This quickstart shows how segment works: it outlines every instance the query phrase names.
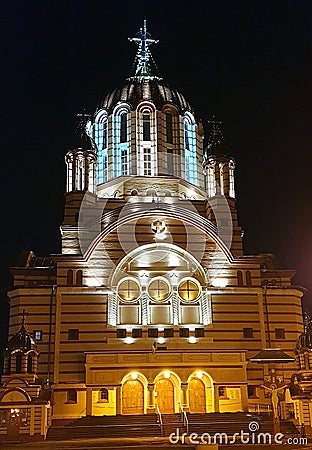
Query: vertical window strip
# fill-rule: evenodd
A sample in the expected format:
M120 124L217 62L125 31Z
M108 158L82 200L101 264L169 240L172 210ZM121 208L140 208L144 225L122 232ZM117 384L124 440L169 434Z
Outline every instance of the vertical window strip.
M184 131L185 141L184 145L185 147L185 176L186 180L193 184L197 185L197 177L196 156L196 152L195 129L195 125L191 124L184 120Z
M235 198L235 193L234 176L234 168L230 163L229 168L229 195L231 198Z
M124 143L127 142L127 114L126 112L122 112L120 116L120 126L119 137L119 141L120 143Z
M142 115L143 134L143 141L149 141L151 140L150 125L150 114L146 114L146 113Z
M151 148L146 148L146 146L143 150L143 169L144 175L152 175L152 169L151 152Z
M166 116L166 142L172 144L173 142L173 137L172 120L172 115L167 113Z

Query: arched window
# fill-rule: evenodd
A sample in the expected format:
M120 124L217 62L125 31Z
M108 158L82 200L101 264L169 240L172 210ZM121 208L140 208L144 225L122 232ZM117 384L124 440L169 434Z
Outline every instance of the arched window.
M119 141L120 143L124 143L127 142L127 112L123 111L120 116L120 124L119 137Z
M235 198L235 189L234 176L234 172L235 164L232 160L229 164L229 195L231 198Z
M16 356L16 369L15 373L21 373L22 369L22 355L19 353L17 353Z
M99 401L106 402L110 401L109 400L109 392L107 388L102 388L99 393Z
M71 269L67 271L67 286L73 286L73 269L72 271Z
M223 163L219 163L219 167L220 181L220 191L221 195L224 195L224 184L225 186L224 179L224 165Z
M246 272L246 285L248 286L252 286L252 282L251 273L248 269Z
M98 153L97 172L97 185L107 181L108 177L107 165L108 151L108 119L106 110L100 110L95 118L94 129L94 139L97 146Z
M28 355L27 358L27 373L30 374L32 373L33 365L33 359L31 355Z
M69 389L67 392L67 403L77 403L77 391L74 389Z
M206 172L207 182L207 192L209 197L212 197L216 195L216 187L215 168L215 164L211 163L210 163L208 167Z
M184 137L185 169L185 176L186 180L193 184L197 185L197 177L196 154L196 149L195 126L195 122L193 117L190 113L186 113L184 117Z
M82 270L78 270L76 274L76 285L78 286L82 286L83 284L83 274Z
M129 108L127 104L123 105L118 105L115 109L113 113L113 137L112 160L109 165L109 167L112 167L112 177L115 177L123 175L131 175L131 160L130 137L129 114Z
M243 286L243 272L240 270L238 270L237 273L237 280L238 286Z
M154 105L145 102L138 106L136 119L137 123L137 147L138 151L137 156L137 174L144 176L153 176L157 174L157 163L156 140L156 115Z
M147 113L143 113L142 119L143 127L143 141L149 141L151 140L150 125L150 116L149 112Z
M172 144L173 142L173 134L172 119L172 115L168 113L166 113L166 142Z

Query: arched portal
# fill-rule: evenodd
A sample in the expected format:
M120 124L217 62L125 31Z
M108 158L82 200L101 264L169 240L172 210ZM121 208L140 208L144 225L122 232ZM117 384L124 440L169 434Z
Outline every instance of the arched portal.
M189 413L205 413L214 412L214 404L213 385L213 381L210 375L204 371L198 370L190 375L188 379L188 395Z
M174 385L170 378L160 377L155 384L155 388L157 401L158 406L162 414L174 414L175 410Z
M122 414L127 415L131 415L144 414L144 387L141 381L137 379L132 379L125 381L122 387Z
M202 380L198 378L194 378L190 380L188 388L189 388L189 409L190 413L206 413L206 392L205 386Z

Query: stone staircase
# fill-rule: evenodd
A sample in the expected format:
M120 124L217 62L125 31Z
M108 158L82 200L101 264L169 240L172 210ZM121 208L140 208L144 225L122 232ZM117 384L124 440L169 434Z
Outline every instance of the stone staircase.
M75 420L70 423L64 424L55 421L48 431L47 440L52 441L97 438L115 438L119 439L128 438L154 438L163 436L168 437L172 433L176 434L178 432L180 437L185 433L196 433L200 436L204 433L208 433L211 437L218 433L226 433L229 437L237 433L251 433L249 427L251 422L257 423L259 428L255 433L271 433L273 436L273 430L272 417L265 415L259 415L239 412L237 413L221 413L195 414L187 413L188 429L183 421L182 414L162 414L163 430L161 428L157 414L125 416L127 415L105 416L88 416ZM287 436L295 436L299 434L298 430L292 422L281 422L281 432Z
M68 440L94 438L114 438L137 437L161 437L161 428L156 414L139 415L129 416L125 415L107 416L87 416L76 420L66 425L62 425L52 424L48 431L47 440Z
M162 414L162 418L164 431L164 436L168 436L172 433L177 433L177 429L179 430L179 434L180 436L184 433L186 432L186 428L184 424L183 425L182 415L180 414Z

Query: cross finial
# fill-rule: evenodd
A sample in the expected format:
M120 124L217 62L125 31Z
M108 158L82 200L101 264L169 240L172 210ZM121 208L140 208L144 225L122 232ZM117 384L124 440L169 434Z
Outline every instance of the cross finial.
M134 42L138 45L138 49L135 61L136 65L135 76L151 76L151 71L150 64L151 54L149 49L149 45L153 44L158 42L158 40L151 38L150 34L147 31L147 22L145 18L142 26L139 31L134 38L129 38L129 42Z
M208 141L208 145L207 146L210 152L211 151L216 151L218 145L219 145L226 140L225 139L222 133L220 125L222 124L222 121L220 121L216 120L216 116L214 115L213 115L211 120L208 120L206 123L211 124L211 129Z

